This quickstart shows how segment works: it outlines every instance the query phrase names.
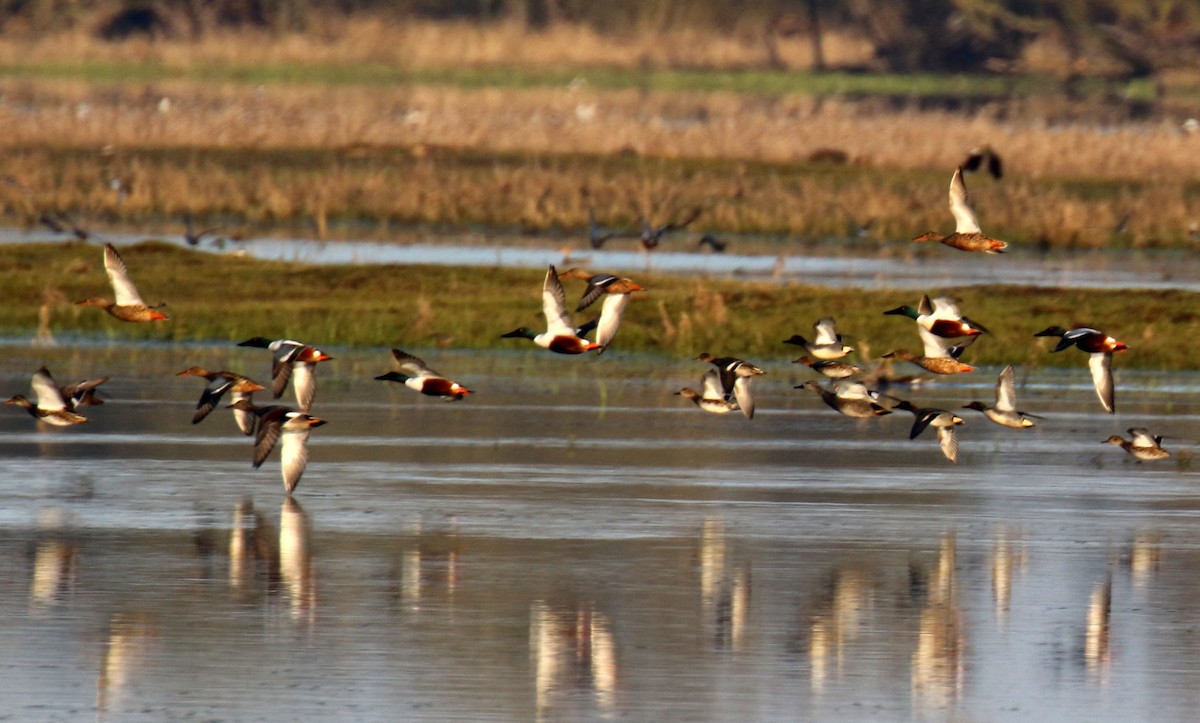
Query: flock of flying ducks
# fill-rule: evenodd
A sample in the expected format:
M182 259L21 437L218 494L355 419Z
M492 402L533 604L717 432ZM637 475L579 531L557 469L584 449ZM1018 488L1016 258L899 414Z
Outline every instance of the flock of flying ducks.
M281 448L281 470L285 492L291 495L307 466L309 430L327 422L310 414L316 391L316 365L333 358L314 346L292 340L255 337L238 345L266 349L272 353L272 395L278 400L291 382L299 409L277 404L256 406L252 396L266 387L241 374L193 366L177 374L207 380L192 420L195 425L207 417L228 393L237 427L247 436L254 436L252 467L259 468L277 445ZM547 329L541 332L521 326L501 338L524 338L549 351L562 354L602 353L612 344L631 295L645 289L629 279L572 268L561 274L550 264L542 284L542 309ZM917 406L869 387L869 375L843 359L853 350L837 332L833 317L817 320L812 340L796 334L784 342L802 347L806 354L797 360L831 381L831 389L809 380L797 387L815 392L830 408L850 418L871 418L902 410L914 414L910 440L932 426L936 431L942 452L952 462L957 460L956 427L965 421L951 410ZM883 313L912 318L924 349L920 356L902 348L883 356L910 362L933 374L946 375L975 371L958 358L986 329L962 315L954 298L923 296L917 307L902 306ZM713 365L701 377L700 390L686 387L677 392L705 412L722 415L739 410L749 420L755 415L752 380L766 371L745 360L702 353L696 359ZM35 403L19 393L4 403L23 407L35 418L50 425L71 426L88 421L78 410L102 402L95 391L108 377L85 380L59 387L44 366L32 375ZM1129 347L1097 329L1049 327L1034 336L1060 338L1054 353L1073 346L1089 355L1089 366L1097 395L1106 413L1115 413L1112 355ZM118 251L106 242L103 262L115 298L92 297L76 303L99 308L121 321L139 323L168 320L160 305L150 307L140 296ZM984 236L969 204L961 166L952 174L948 204L957 224L954 234L923 233L913 241L935 240L958 250L1002 254L1008 244ZM393 348L394 369L375 379L400 383L417 392L453 401L462 399L472 391L431 369L420 358ZM973 401L963 407L979 411L995 424L1018 429L1034 426L1038 416L1016 409L1015 370L1009 364L997 378L994 405ZM1140 460L1168 458L1159 438L1140 428L1131 428L1131 441L1112 435L1104 443L1118 445ZM581 312L603 297L599 317L580 326L572 325L562 278L585 280L586 287L574 311ZM655 228L643 222L642 244L653 249L665 233L688 226L700 212L695 211L682 221ZM977 167L986 159L993 176L1000 177L999 159L991 153L967 159ZM589 211L592 245L597 248L614 235L601 232ZM594 342L585 336L595 331Z

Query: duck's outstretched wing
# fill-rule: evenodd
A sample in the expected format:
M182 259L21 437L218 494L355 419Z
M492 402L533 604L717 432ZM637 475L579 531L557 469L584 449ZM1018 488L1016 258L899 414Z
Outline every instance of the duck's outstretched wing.
M1115 389L1111 369L1112 353L1098 352L1089 355L1089 366L1096 392L1106 412L1110 414L1115 414Z
M127 268L122 258L112 244L106 243L104 249L104 263L106 272L114 291L115 304L119 306L130 306L145 305L136 288L130 279Z
M963 180L961 168L958 168L952 178L949 190L949 206L956 222L956 232L964 234L973 233L981 233L980 227L972 210L968 204L968 197L966 187Z
M406 375L414 377L437 377L442 375L431 369L424 361L417 357L407 353L399 349L392 349L392 354L398 366L398 371Z
M600 346L600 352L604 351L615 337L620 324L622 314L629 301L630 294L610 294L605 299L599 319L597 329L596 343Z
M826 317L819 320L814 324L815 337L812 343L817 346L821 346L837 344L841 341L841 337L837 334L835 324L835 319L831 317Z
M951 462L956 462L958 449L957 437L953 426L948 427L938 427L937 432L942 452Z
M755 405L750 386L752 377L737 377L733 384L733 393L738 405L747 419L752 419L754 415Z
M47 411L56 411L65 409L66 405L61 391L52 378L46 367L42 367L33 375L31 385L36 398L38 408Z
M998 412L1007 413L1016 411L1015 388L1015 373L1011 364L1003 369L998 377L996 385L996 399L995 408Z
M565 293L554 266L550 264L543 286L543 310L546 320L548 333L555 336L559 335L574 336L574 328L571 324L566 308L565 299Z

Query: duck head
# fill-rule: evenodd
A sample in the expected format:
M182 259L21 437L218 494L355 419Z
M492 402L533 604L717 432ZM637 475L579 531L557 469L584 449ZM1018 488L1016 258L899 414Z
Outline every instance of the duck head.
M260 336L257 336L239 343L238 346L261 348L270 348L272 341Z
M919 315L918 310L913 307L905 305L883 312L884 315L898 315L905 316L916 321Z
M527 327L521 327L504 334L502 334L500 338L524 338L532 340L536 338L537 333Z

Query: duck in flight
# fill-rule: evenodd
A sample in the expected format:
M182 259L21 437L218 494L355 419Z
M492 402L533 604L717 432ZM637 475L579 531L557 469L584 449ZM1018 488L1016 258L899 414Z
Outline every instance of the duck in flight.
M1104 410L1110 414L1115 414L1115 388L1111 369L1113 353L1128 350L1128 346L1103 332L1094 328L1080 327L1068 330L1058 326L1052 326L1035 334L1036 337L1059 337L1060 341L1051 352L1058 352L1073 346L1089 355L1089 367L1095 390Z
M281 473L286 494L291 496L306 468L308 457L307 444L311 428L323 425L326 421L284 406L273 405L260 407L245 399L241 399L230 406L234 409L254 414L257 418L257 427L252 464L255 469L260 467L277 444L281 447Z
M994 254L1003 253L1007 247L1007 243L987 237L982 232L975 215L969 204L961 167L956 169L951 181L949 191L949 207L956 222L955 233L944 235L930 231L915 237L912 241L936 241L963 251L990 253Z
M289 339L270 340L260 336L239 343L238 346L270 349L273 355L272 370L273 394L276 399L281 397L289 381L294 379L293 384L295 396L302 412L310 411L317 387L315 372L317 363L333 359L328 354L312 346Z
M461 400L472 391L434 371L421 359L399 349L392 349L392 355L397 365L397 369L376 377L375 380L398 382L424 395L439 397L447 401Z
M566 308L565 293L554 265L549 265L543 284L542 301L547 330L541 333L523 326L501 335L501 338L525 338L531 340L538 346L560 354L580 354L601 348L600 344L591 342L580 337L576 328L572 325Z
M106 243L104 247L104 263L106 272L114 292L114 301L103 297L93 297L77 302L78 305L100 307L115 318L128 322L147 322L167 320L169 316L159 310L164 304L151 307L146 305L130 278L126 264L112 244Z

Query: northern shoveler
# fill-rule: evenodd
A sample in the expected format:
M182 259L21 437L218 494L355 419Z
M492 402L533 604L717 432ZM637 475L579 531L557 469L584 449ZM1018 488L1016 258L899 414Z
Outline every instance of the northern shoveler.
M916 321L919 328L941 338L954 339L987 333L987 329L961 315L956 298L944 296L932 299L927 295L923 295L917 308L905 305L884 312L885 315L902 315Z
M966 423L963 419L949 411L935 408L918 408L906 401L901 401L895 407L913 412L915 420L910 432L910 439L914 439L922 433L926 428L931 426L936 429L941 449L946 458L953 462L957 462L957 455L958 445L954 427Z
M791 362L797 364L804 364L825 377L835 380L845 379L861 373L863 369L852 364L835 360L815 360L807 356L803 356Z
M1132 439L1128 441L1117 435L1113 435L1107 438L1103 443L1122 447L1127 453L1140 460L1152 461L1168 458L1171 454L1162 448L1161 443L1163 437L1151 435L1145 428L1130 428L1126 432L1131 435Z
M227 371L210 371L200 366L194 366L180 372L175 376L186 377L202 377L208 382L197 404L192 423L197 424L209 415L219 402L226 392L230 392L233 403L242 400L252 401L253 392L265 390L263 386L245 376ZM240 430L246 435L254 434L256 417L251 412L235 407L233 411L235 420Z
M1015 428L1022 428L1035 426L1033 419L1041 418L1016 409L1016 405L1014 368L1010 364L1000 373L996 385L996 401L994 407L988 407L981 402L974 401L964 407L982 412L988 419L1000 425Z
M1113 353L1128 350L1128 346L1103 332L1093 328L1081 327L1069 330L1058 326L1052 326L1035 334L1036 337L1059 337L1060 341L1051 352L1059 352L1073 345L1089 355L1089 367L1095 389L1103 407L1110 414L1115 414L1115 390L1111 367Z
M294 377L294 392L301 411L306 412L310 410L317 386L315 368L317 363L333 359L328 354L312 346L288 339L269 340L264 337L253 337L237 345L267 349L273 352L272 375L274 399L281 397L289 381Z
M884 355L883 359L898 359L911 362L930 372L944 375L971 372L976 368L958 361L957 356L965 348L966 344L955 345L948 348L926 344L925 355L918 356L905 349L900 349Z
M305 470L308 459L307 442L311 428L323 425L326 421L284 406L275 405L258 407L248 400L242 399L229 406L234 409L253 413L257 418L257 430L252 464L255 469L260 467L277 443L281 441L281 471L285 491L289 496L293 492Z
M737 402L727 399L721 382L720 373L717 369L710 369L701 377L702 391L698 392L692 388L686 387L675 393L693 401L701 410L715 414L723 414L738 410L739 406Z
M102 297L93 297L77 302L78 305L94 306L103 309L117 319L128 322L148 322L166 320L170 317L158 310L163 304L151 308L145 304L131 280L125 263L112 244L106 243L104 249L104 262L107 275L114 291L115 300L111 301Z
M439 397L448 401L460 400L472 391L434 371L421 359L398 349L392 349L392 354L398 366L398 370L388 372L374 378L377 380L398 382L422 394Z
M543 286L542 301L548 331L539 334L528 327L521 327L500 336L503 338L523 338L530 339L538 346L560 354L579 354L601 348L600 344L590 342L580 337L571 323L566 308L564 291L554 266L549 264Z
M962 167L956 169L951 181L949 191L949 206L956 222L956 229L953 234L945 235L930 231L915 237L913 241L937 241L953 248L965 251L992 253L1003 253L1008 243L984 236L974 214L968 203L967 191L962 176Z
M727 400L732 396L748 420L754 417L755 404L751 391L750 384L753 377L764 374L764 370L748 362L732 357L715 357L706 351L697 356L697 360L710 363L715 366L719 376L723 398Z
M26 409L30 415L39 420L55 426L68 426L88 422L87 418L70 410L61 390L54 382L48 370L43 366L32 377L32 388L38 403L33 403L24 396L19 394L4 402L6 404L20 406Z
M104 401L98 396L97 387L108 381L109 377L102 377L84 380L59 387L60 392L68 410L74 412L78 407L102 405Z
M587 282L587 286L575 310L577 312L582 311L604 295L623 295L646 290L631 279L618 277L607 273L591 274L585 270L574 267L558 274L559 279L568 278L580 279Z
M831 360L841 358L851 352L853 348L842 343L842 336L836 333L834 317L824 317L814 324L814 339L810 341L799 335L794 335L783 342L800 346L807 350L813 357L824 360Z
M601 314L596 323L597 332L596 343L600 345L597 354L603 353L615 337L622 315L632 293L646 290L632 280L605 273L593 275L579 268L572 268L557 275L561 278L575 278L585 280L588 285L576 308L578 313L604 295ZM576 334L582 336L584 332L578 330Z
M864 385L860 383L852 383L848 385L835 385L835 391L831 391L810 380L793 388L815 391L829 407L846 416L853 418L866 418L890 414L891 410L874 401Z

